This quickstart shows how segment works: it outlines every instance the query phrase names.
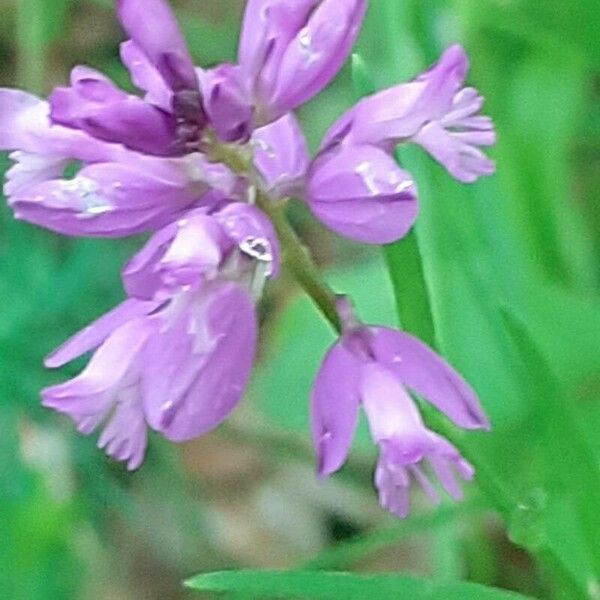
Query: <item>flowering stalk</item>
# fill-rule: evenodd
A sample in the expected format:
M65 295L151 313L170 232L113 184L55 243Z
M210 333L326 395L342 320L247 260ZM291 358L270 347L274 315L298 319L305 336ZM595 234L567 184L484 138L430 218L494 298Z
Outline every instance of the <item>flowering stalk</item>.
M165 0L117 0L119 17L130 39L121 46L121 56L142 95L128 94L96 70L81 66L73 69L69 86L55 89L47 102L17 90L0 90L0 148L14 152L4 188L15 216L67 236L118 237L151 231L153 235L122 271L127 300L55 351L45 363L54 369L93 349L95 353L80 376L43 391L44 405L68 415L85 435L102 428L99 445L133 470L142 465L149 428L178 443L203 435L222 423L240 401L251 370L257 342L256 303L268 278L277 275L281 244L285 264L339 335L320 368L312 398L312 434L321 477L334 473L346 462L360 408L367 413L371 434L380 451L375 480L382 506L402 518L409 514L411 485L418 484L435 504L442 498L427 474L432 473L449 495L458 500L463 496L457 477L470 481L477 465L481 484L500 511L510 518L516 502L475 455L470 456L458 431L436 415L425 422L408 389L426 399L461 429L489 429L490 425L475 392L453 368L425 344L407 333L361 323L346 299L341 299L327 284L284 214L288 197L304 199L315 216L335 232L359 242L384 245L407 236L419 212L417 185L410 173L397 164L392 153L399 144L416 144L432 156L456 179L467 184L493 172L494 164L482 150L495 142L493 121L479 113L484 101L476 89L465 86L469 58L458 44L447 49L437 63L413 80L362 99L329 129L316 156L311 160L304 135L292 111L318 93L331 81L350 52L366 10L366 0L301 0L293 5L283 0L248 0L237 65L224 64L207 71L195 66L176 22ZM420 286L409 295L425 304L416 312L405 311L398 297L405 325L433 345L434 332L414 236L406 244ZM73 178L63 176L71 161L83 163ZM522 544L532 549L531 535Z

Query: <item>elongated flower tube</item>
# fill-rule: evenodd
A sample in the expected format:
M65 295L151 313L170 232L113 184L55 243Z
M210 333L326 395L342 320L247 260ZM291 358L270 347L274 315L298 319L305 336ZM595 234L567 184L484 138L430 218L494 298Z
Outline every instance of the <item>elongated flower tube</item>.
M411 82L384 90L362 100L331 127L323 142L324 150L338 143L361 144L372 144L390 151L399 143L412 142L419 144L447 169L452 176L465 183L472 183L483 175L491 175L495 170L494 164L479 148L494 145L496 137L493 123L490 118L478 115L484 101L476 89L463 86L468 70L468 59L462 47L455 44L445 51L439 62Z
M375 475L381 505L400 517L405 517L409 510L409 493L412 482L417 482L434 504L441 500L427 473L427 468L433 473L450 496L458 500L463 496L455 475L469 481L473 475L473 468L447 440L427 428L408 390L415 392L431 403L458 426L467 429L489 429L489 422L474 391L445 361L419 340L405 333L382 327L365 326L357 322L342 299L340 313L345 324L344 333L328 352L317 376L312 395L311 412L313 440L318 459L318 471L321 476L327 476L339 469L346 460L356 428L360 405L366 413L372 437L379 447L380 453Z
M332 148L320 156L311 167L307 178L306 199L313 213L326 225L339 234L364 243L383 244L395 241L405 236L416 220L419 211L416 187L409 173L400 168L386 152L373 146L344 144Z
M229 205L213 216L195 210L173 227L157 233L123 273L126 285L132 297L64 344L46 360L47 366L56 368L91 350L97 349L87 367L74 379L47 389L42 392L44 405L70 416L81 433L88 434L103 425L99 443L113 459L127 462L129 470L139 467L144 457L148 426L173 442L184 442L216 428L230 413L241 399L253 362L256 348L257 326L254 304L257 281L275 272L278 253L272 229L260 212L249 205Z
M321 91L335 76L347 58L358 34L367 6L366 0L299 0L293 3L286 0L248 0L241 36L239 52L239 63L248 80L248 85L256 106L258 124L267 124L304 103Z
M50 98L52 123L83 131L96 138L107 142L120 143L133 150L150 154L167 156L176 154L175 141L177 123L174 115L152 105L141 98L126 93L116 87L110 80L100 73L90 68L80 66L72 70L71 77L71 87L59 88L55 89Z

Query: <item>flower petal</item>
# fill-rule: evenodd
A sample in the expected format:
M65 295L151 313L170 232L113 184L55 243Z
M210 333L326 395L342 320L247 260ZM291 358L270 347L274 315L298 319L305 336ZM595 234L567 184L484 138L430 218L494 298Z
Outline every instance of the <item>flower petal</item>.
M134 85L140 89L146 92L145 100L150 103L155 105L167 112L171 110L172 104L172 92L168 87L160 74L144 53L133 40L129 40L122 43L120 47L121 59L129 71Z
M446 50L438 62L425 72L411 82L399 85L383 90L363 99L332 126L325 137L322 148L342 139L355 144L373 144L388 148L415 135L425 123L441 118L451 109L453 97L464 81L468 68L468 58L460 45L454 45Z
M229 204L213 216L219 222L230 239L238 245L241 251L254 260L267 264L267 276L276 277L279 272L281 260L281 252L278 238L271 222L261 210L250 204L237 202Z
M357 427L359 408L359 382L361 362L340 343L336 343L328 352L323 361L316 378L311 397L311 427L313 443L317 458L319 476L326 476L338 470L346 460Z
M126 266L123 272L123 280L127 294L143 299L168 298L187 286L197 286L204 275L210 278L215 276L224 254L228 247L228 242L223 231L216 220L200 211L193 211L183 215L176 223L172 223L152 236L146 244Z
M407 172L399 168L393 159L383 151L375 147L344 145L327 153L316 161L309 175L308 188L308 201L314 214L329 227L340 234L365 243L385 244L398 240L408 233L415 221L418 213L418 205L415 184Z
M291 3L287 0L249 0L246 5L240 40L239 55L239 62L251 85L265 101L270 100L282 57L289 43L304 25L311 12L321 0L299 0Z
M302 189L310 160L307 142L300 126L294 114L290 113L276 121L255 131L251 140L254 151L254 164L259 171L265 184L266 189L275 197L279 199L293 195Z
M361 370L359 387L362 404L366 413L372 437L377 443L394 438L401 438L405 457L409 457L414 454L420 457L422 444L420 440L423 434L424 426L419 410L412 399L402 385L395 373L375 361L364 365Z
M44 361L45 366L49 368L58 368L102 344L107 337L120 327L133 320L148 314L161 305L157 302L145 302L134 299L128 299L79 332L51 353Z
M484 154L477 146L488 146L495 143L495 135L493 129L485 130L475 130L459 132L453 132L446 129L435 121L424 126L414 138L415 143L420 145L456 179L464 183L473 183L481 176L492 175L495 171L495 163Z
M178 91L186 89L197 89L197 79L192 60L176 19L168 3L163 0L117 0L117 7L119 18L125 30L131 38L163 77L168 86L174 91Z
M148 157L136 164L109 163L92 165L83 169L71 180L55 179L20 190L9 200L16 217L66 235L81 235L105 237L118 237L138 233L159 227L173 219L194 202L209 188L206 184L190 181L186 162L171 162Z
M176 142L176 121L171 115L137 97L129 95L119 89L102 74L88 68L76 67L71 75L72 87L55 89L50 98L51 118L54 123L81 130L100 140L113 143L119 143L133 150L154 155L166 156L177 154Z
M416 338L406 333L383 327L371 327L373 334L371 345L377 361L393 372L401 382L422 396L459 426L468 429L490 429L490 424L475 392L467 383L450 365L427 346Z
M134 371L142 348L150 331L142 319L137 318L130 321L113 331L95 353L85 369L78 376L64 383L47 388L42 391L42 405L68 415L74 422L81 433L89 434L103 421L116 401L119 393L124 387L128 387L127 379L136 377Z
M164 323L151 338L146 350L143 378L143 394L146 417L151 426L172 441L181 442L195 438L217 427L237 405L243 394L253 363L256 349L257 327L254 305L246 293L234 284L228 283L204 290L186 306L173 324Z
M323 0L310 16L306 26L302 28L290 42L281 60L271 102L278 114L283 114L306 102L321 91L330 83L347 58L359 32L367 7L366 0Z
M225 142L234 142L245 143L249 138L253 128L253 110L246 84L239 67L231 64L223 64L214 69L203 71L199 70L204 106L208 118L221 140Z
M33 185L41 183L45 181L61 177L69 163L68 159L51 155L37 154L21 151L16 151L11 153L9 157L14 162L5 175L4 195L10 198L15 195L21 190Z
M114 412L110 417L98 441L98 447L104 449L106 454L119 461L126 461L128 470L133 471L140 467L144 458L147 441L147 428L137 386L132 387L121 391Z
M117 159L123 152L123 148L97 140L82 132L51 124L49 117L50 109L48 103L30 94L17 90L0 88L0 150L17 150L37 155L91 162Z

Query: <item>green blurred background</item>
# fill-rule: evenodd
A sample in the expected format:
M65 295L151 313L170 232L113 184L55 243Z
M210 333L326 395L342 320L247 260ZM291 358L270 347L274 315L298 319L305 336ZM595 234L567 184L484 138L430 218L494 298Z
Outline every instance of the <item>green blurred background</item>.
M374 453L363 430L348 466L329 483L315 483L307 426L307 399L314 371L333 336L320 316L286 277L272 284L262 307L263 331L260 362L245 402L226 427L196 442L178 448L152 437L145 466L134 475L105 459L92 438L80 438L68 421L39 407L39 389L77 371L81 363L58 374L45 373L41 358L59 343L122 299L118 270L142 240L69 240L14 221L5 205L0 212L0 599L172 599L188 597L180 582L192 574L226 568L285 568L309 564L315 568L418 573L449 580L466 579L551 598L552 582L514 542L529 534L530 515L542 515L543 534L592 598L600 598L600 487L600 192L600 4L595 0L373 0L358 48L379 87L410 78L435 59L446 45L461 40L472 58L470 81L486 95L486 111L498 124L499 141L492 153L498 162L498 175L471 187L459 186L419 151L408 150L400 156L418 179L423 208L417 231L439 348L478 390L495 426L492 434L469 434L468 447L498 476L509 483L521 506L505 525L475 484L469 486L466 503L432 509L417 495L412 517L400 524L380 511L371 483ZM67 80L69 68L80 62L102 69L124 86L130 85L117 57L121 34L110 0L0 0L0 84L44 93ZM396 301L410 311L413 274L402 244L385 252L349 244L326 232L297 204L289 213L337 291L351 293L364 320L396 325ZM195 58L203 65L234 59L243 0L190 0L174 2ZM325 129L356 97L348 66L329 89L300 112L313 149Z

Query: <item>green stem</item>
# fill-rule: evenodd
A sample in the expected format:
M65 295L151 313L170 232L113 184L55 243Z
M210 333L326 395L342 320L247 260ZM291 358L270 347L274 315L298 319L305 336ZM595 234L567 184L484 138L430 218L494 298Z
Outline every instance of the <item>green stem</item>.
M427 316L431 314L429 301L421 263L421 255L416 239L416 233L414 229L405 239L385 247L385 254L396 297L397 312L401 319L401 324L405 330L418 336L423 341L429 345L434 346L435 334L432 320ZM411 303L402 303L400 299L409 295L414 299ZM391 266L399 264L403 266L402 274Z
M17 11L16 16L17 62L17 84L31 92L41 94L44 90L44 73L47 60L46 54L45 15L46 4L42 0L19 0L16 7Z
M262 192L258 192L257 199L257 204L270 218L275 228L281 245L283 262L325 317L337 333L341 333L341 325L336 306L336 294L322 278L319 270L313 261L308 250L301 242L285 216L285 204L276 204Z

